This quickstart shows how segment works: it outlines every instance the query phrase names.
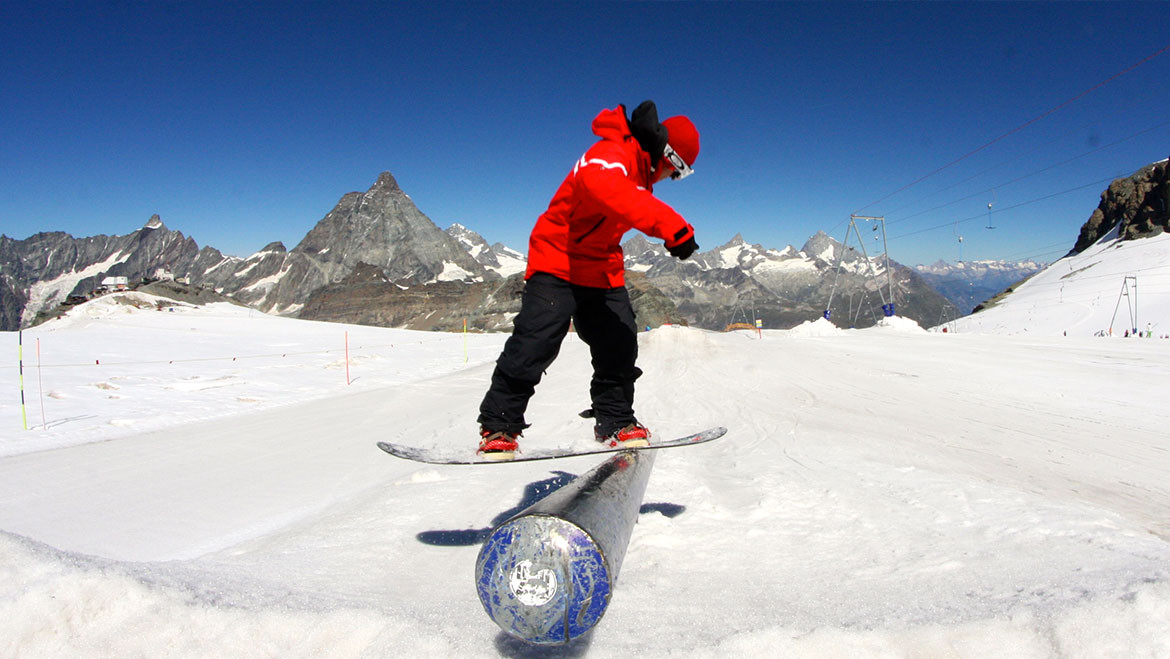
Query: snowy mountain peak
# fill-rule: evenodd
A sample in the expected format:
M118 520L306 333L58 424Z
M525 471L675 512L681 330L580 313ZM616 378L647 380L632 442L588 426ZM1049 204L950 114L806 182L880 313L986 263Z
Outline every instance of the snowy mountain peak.
M393 175L388 171L384 171L379 175L370 191L382 191L387 192L402 191Z
M819 231L806 242L801 251L810 258L817 259L832 266L837 261L842 244L823 231ZM855 256L846 255L846 261L860 258L860 253Z
M523 254L500 243L490 246L483 236L459 223L454 223L446 230L446 234L467 251L470 256L478 263L489 271L497 273L502 277L506 277L526 269L526 259Z
M362 262L382 268L391 281L406 280L432 281L458 269L480 279L485 274L484 269L455 242L416 207L389 172L383 172L366 193L351 193L343 196L335 208L314 226L293 252L308 254L328 265L330 278L343 276Z
M741 234L737 233L729 242L706 255L704 262L708 267L725 268L742 268L750 270L761 261L768 258L765 254L766 250L760 245L753 245L746 242Z
M486 240L478 233L460 224L454 224L446 230L446 234L456 241L461 246L474 258L482 264L484 261L480 258L492 251Z
M157 229L167 230L159 215L154 213L146 223L143 228L152 230Z

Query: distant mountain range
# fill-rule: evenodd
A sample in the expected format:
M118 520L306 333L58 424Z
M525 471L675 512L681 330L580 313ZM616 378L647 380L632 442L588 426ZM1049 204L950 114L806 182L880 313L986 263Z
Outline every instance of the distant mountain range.
M226 256L212 247L199 248L193 240L167 228L157 215L129 236L75 238L64 233L40 233L22 241L0 236L0 318L6 330L32 324L39 314L52 313L60 304L95 291L106 276L124 276L133 281L175 279L213 290L265 312L296 316L314 291L371 268L388 281L409 286L435 281L481 281L501 278L500 274L476 260L463 244L440 229L416 207L389 173L383 173L367 192L345 194L332 211L319 221L292 251L275 241L247 258Z
M246 258L227 256L166 227L157 215L131 235L76 238L60 232L40 233L20 241L0 235L0 330L24 328L93 293L107 277L122 276L135 284L170 279L193 288L210 290L264 312L309 318L430 329L459 329L465 321L474 329L507 330L517 310L525 255L501 244L489 245L479 234L457 223L444 232L416 207L387 171L365 192L349 192L291 251L278 241ZM760 320L767 328L786 328L821 316L827 308L839 326L867 326L879 320L892 288L898 314L930 327L955 316L954 306L962 312L1040 267L1036 263L960 263L909 268L890 260L891 276L887 276L882 254L868 259L820 231L799 248L769 249L737 236L728 243L679 262L660 245L635 232L624 246L629 285L641 325L680 322L711 329Z
M681 262L669 256L664 247L637 234L623 245L628 271L643 272L649 281L677 304L680 313L693 325L718 330L735 323L752 323L759 318L767 328L788 328L820 317L828 307L835 323L844 326L868 327L883 317L882 305L889 300L891 283L898 314L935 325L947 302L913 270L890 260L893 277L887 277L884 256L866 258L852 248L847 248L823 232L816 233L798 250L791 246L778 250L748 243L739 234L725 244Z
M1002 261L969 261L950 263L941 260L931 265L918 265L914 268L930 285L955 305L958 316L964 316L972 312L976 306L1041 270L1046 264L1033 261L1012 262Z

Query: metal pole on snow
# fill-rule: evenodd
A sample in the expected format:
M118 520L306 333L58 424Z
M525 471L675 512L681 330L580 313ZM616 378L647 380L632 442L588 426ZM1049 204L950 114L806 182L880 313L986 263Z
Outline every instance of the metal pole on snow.
M613 457L494 528L480 550L476 567L476 588L485 611L506 633L536 645L561 645L583 635L600 620L610 601L653 465L655 451L625 451Z
M21 412L23 429L28 430L26 409L25 404L23 369L23 332L18 330L18 358L19 382L21 402Z
M885 295L881 294L880 284L877 284L879 295L882 299L882 306L885 317L895 316L896 310L892 280L892 273L889 263L888 245L886 236L884 216L873 216L851 215L851 223L859 219L880 223L882 232L883 248L885 255L885 265L887 273L888 293L888 302ZM854 224L860 242L862 242L860 232ZM863 254L868 262L868 256L865 252L863 243L862 246ZM876 276L870 263L870 271L876 280ZM876 232L877 225L873 228Z
M38 337L36 341L37 364L38 386L38 391L42 416L43 429L47 430L47 423L44 406L43 383L41 373L40 338Z

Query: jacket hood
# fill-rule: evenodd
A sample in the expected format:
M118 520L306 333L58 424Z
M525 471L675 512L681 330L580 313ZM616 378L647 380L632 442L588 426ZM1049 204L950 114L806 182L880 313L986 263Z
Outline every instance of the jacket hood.
M592 130L594 134L601 138L620 142L632 135L627 120L624 106L620 105L616 108L602 110L595 118L592 123Z
M651 174L650 156L639 146L630 129L624 104L615 108L603 110L596 116L592 123L592 132L603 140L615 142L622 144L631 142L638 168L637 176L640 184L649 191L653 191L653 181L650 180Z

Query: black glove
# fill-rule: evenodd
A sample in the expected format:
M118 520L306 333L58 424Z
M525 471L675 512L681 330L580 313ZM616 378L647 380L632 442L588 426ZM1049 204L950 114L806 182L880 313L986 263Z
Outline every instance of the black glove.
M633 112L628 122L631 132L643 150L651 156L651 165L656 168L663 154L664 149L668 141L668 131L659 121L655 103L649 99L639 105Z
M679 244L672 247L666 247L671 255L681 260L685 260L693 254L699 248L692 233L692 235L689 239Z

